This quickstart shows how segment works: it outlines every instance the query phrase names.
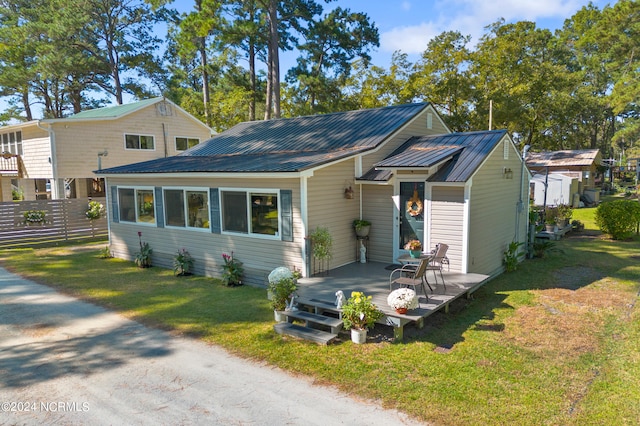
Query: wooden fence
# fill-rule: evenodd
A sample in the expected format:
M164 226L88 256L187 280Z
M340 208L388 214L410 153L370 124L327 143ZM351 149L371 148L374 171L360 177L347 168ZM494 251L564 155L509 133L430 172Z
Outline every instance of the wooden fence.
M13 202L0 202L0 249L11 248L31 247L39 245L78 240L105 239L108 235L106 214L98 219L90 221L86 216L89 199L44 200ZM25 223L24 211L44 211L46 214L44 223ZM94 198L91 200L101 202L106 208L105 198Z

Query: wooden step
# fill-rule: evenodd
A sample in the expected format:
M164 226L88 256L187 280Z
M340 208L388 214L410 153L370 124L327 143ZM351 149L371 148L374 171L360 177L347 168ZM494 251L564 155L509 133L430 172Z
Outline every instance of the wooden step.
M342 316L342 310L336 307L336 306L333 302L316 299L297 298L296 302L300 305L308 306L314 308L314 312L317 314L321 314L326 311L327 312L331 312L337 314L340 319Z
M333 334L328 332L323 331L298 325L286 322L273 325L275 332L279 334L284 334L312 341L321 344L327 344L337 337L337 334Z
M297 311L279 311L279 313L285 315L290 319L297 319L305 321L305 326L313 329L312 324L316 324L328 327L331 329L331 333L336 334L342 329L343 321L340 319L312 313L305 311L295 310Z

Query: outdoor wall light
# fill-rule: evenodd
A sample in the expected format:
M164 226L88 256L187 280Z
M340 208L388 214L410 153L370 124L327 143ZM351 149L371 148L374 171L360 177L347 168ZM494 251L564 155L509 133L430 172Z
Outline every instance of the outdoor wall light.
M503 168L503 177L506 179L512 179L513 177L513 172L511 168L505 168L507 167Z

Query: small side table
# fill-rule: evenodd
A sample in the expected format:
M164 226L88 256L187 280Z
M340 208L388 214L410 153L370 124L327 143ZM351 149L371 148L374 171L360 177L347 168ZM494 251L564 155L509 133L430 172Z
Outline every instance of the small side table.
M365 259L368 263L369 251L369 236L356 236L355 258L357 263L360 262L360 248L363 244L366 250L365 257Z

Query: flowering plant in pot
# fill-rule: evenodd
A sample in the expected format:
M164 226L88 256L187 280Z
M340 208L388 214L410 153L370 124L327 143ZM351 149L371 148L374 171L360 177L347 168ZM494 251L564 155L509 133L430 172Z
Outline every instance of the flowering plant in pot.
M415 309L419 307L418 299L414 290L407 288L400 288L391 292L388 297L387 300L388 305L400 313L406 313L407 310Z
M296 274L286 267L282 266L275 269L268 275L268 284L267 288L268 292L268 297L271 303L277 321L284 320L278 312L286 310L297 289L297 283Z
M352 340L356 343L364 343L366 340L366 333L367 329L373 327L376 321L382 318L384 315L372 301L372 296L367 296L361 292L352 292L350 297L342 307L342 318L345 328L352 330Z
M420 256L422 249L422 244L419 240L415 239L412 239L405 244L404 249L409 251L411 256L412 257L417 258Z

